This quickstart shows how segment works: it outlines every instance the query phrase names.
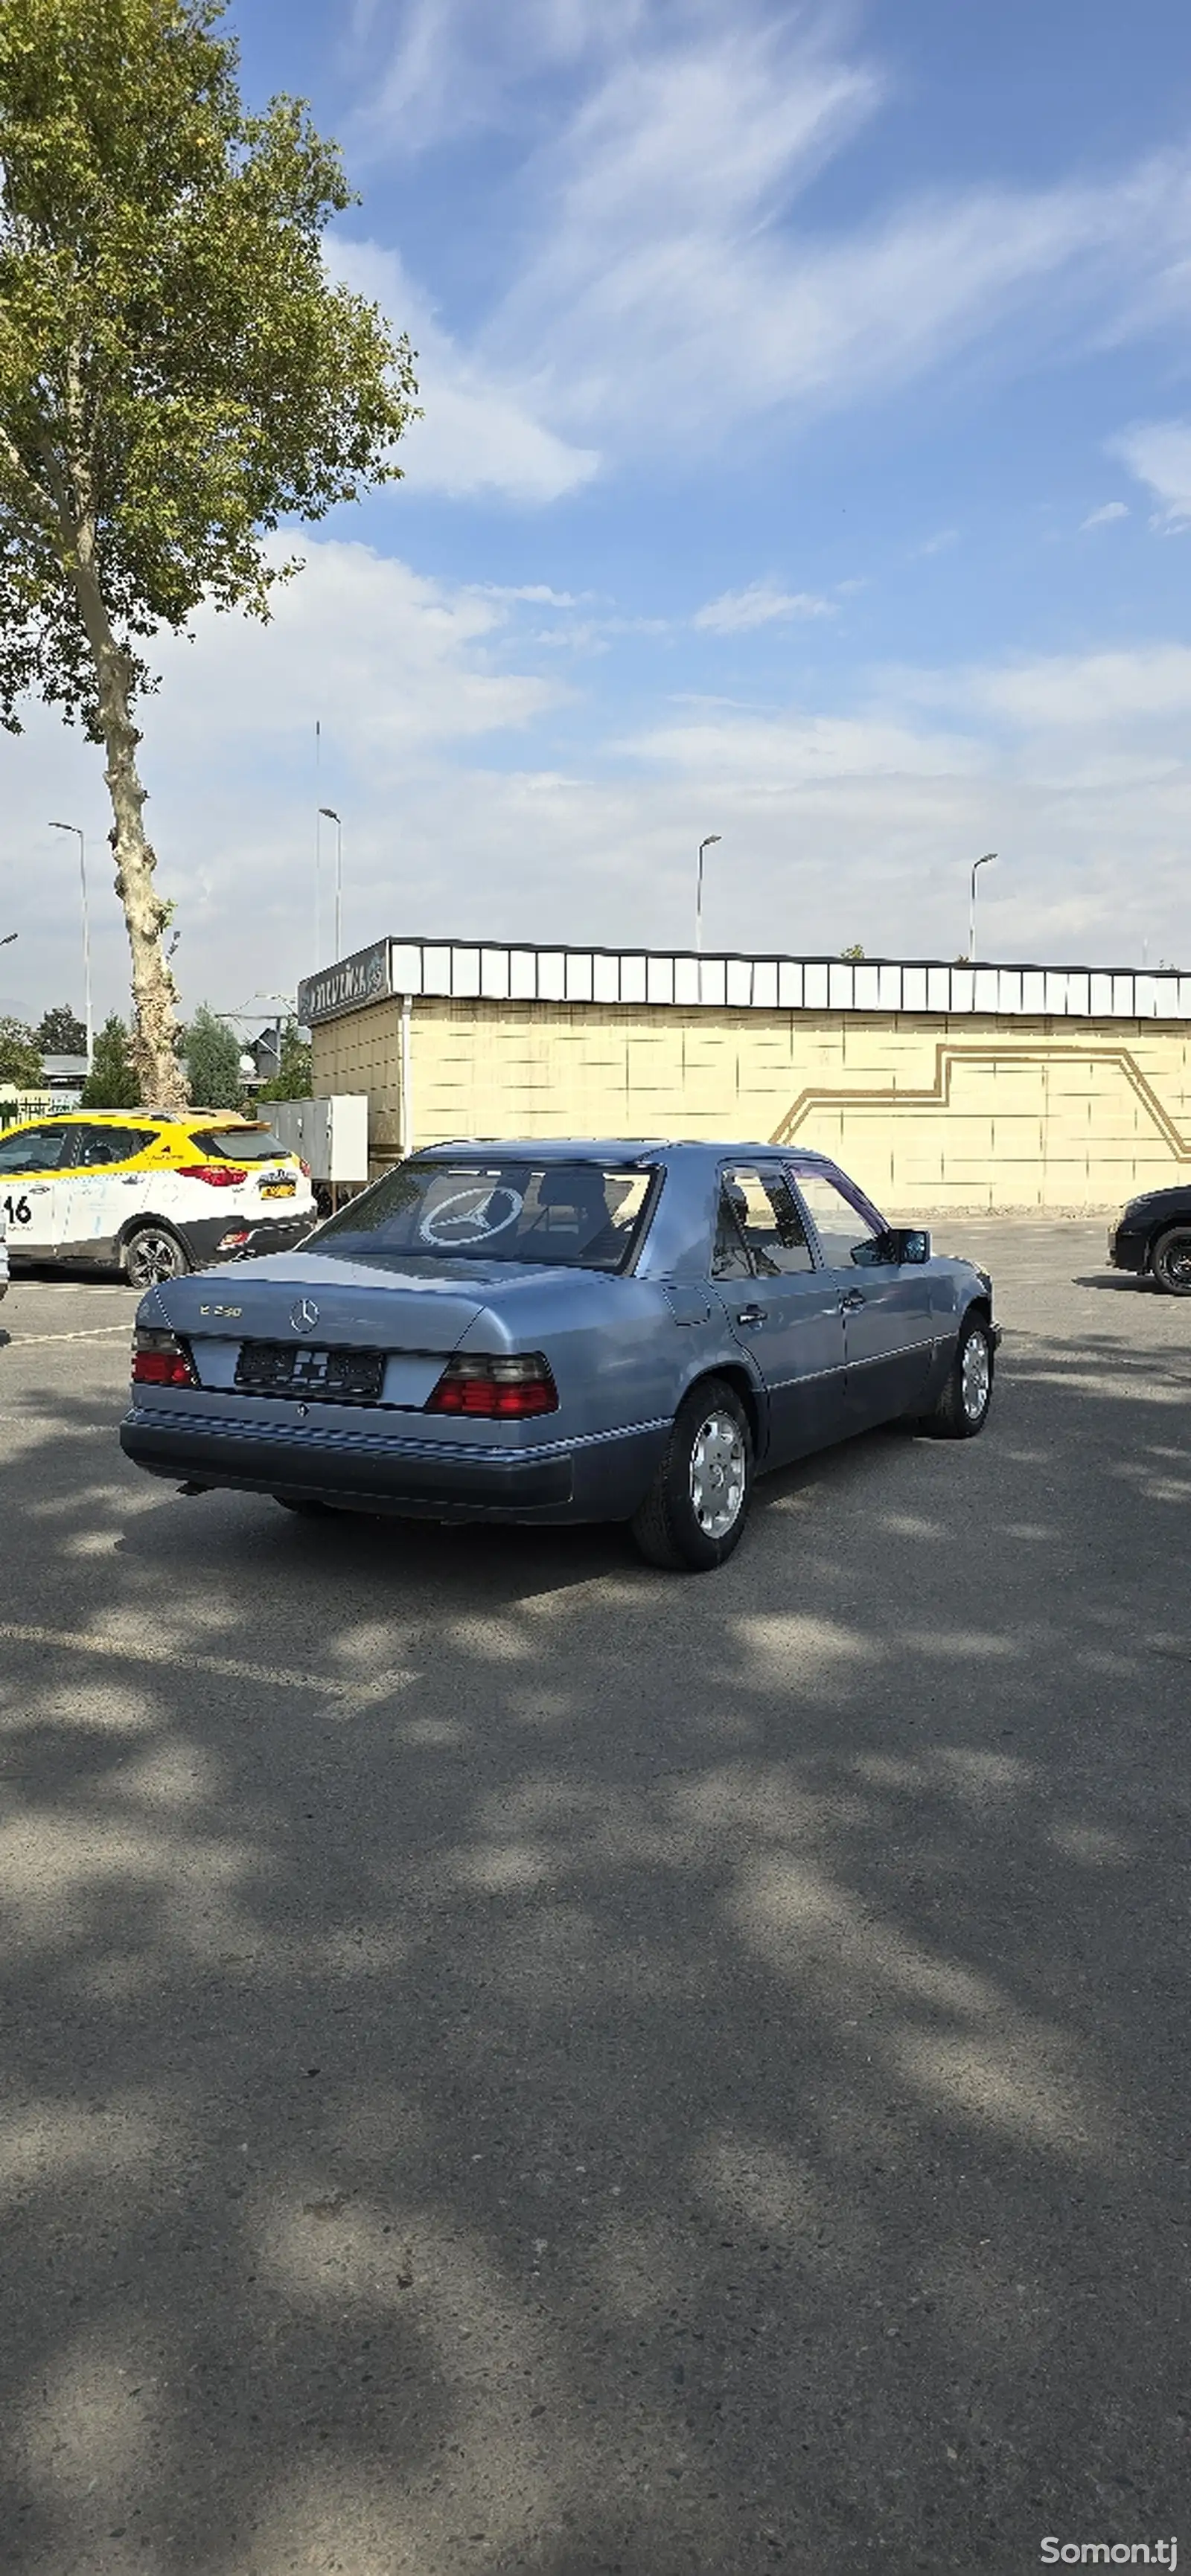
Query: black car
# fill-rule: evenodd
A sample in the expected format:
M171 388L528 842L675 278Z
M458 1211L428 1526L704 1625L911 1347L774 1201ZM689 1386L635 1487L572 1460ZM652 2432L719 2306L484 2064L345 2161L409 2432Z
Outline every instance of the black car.
M1129 1202L1109 1235L1108 1253L1110 1262L1119 1269L1141 1275L1150 1275L1161 1290L1176 1295L1191 1295L1191 1184L1147 1193Z

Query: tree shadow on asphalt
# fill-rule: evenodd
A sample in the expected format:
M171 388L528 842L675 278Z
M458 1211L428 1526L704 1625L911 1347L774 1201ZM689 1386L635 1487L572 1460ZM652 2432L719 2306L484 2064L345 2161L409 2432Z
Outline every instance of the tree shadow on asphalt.
M8 1500L0 1629L9 1994L0 2164L9 2234L1 2386L4 2565L41 2576L268 2576L292 2566L364 2576L595 2576L856 2567L1013 2570L1035 2561L1041 2533L1170 2531L1185 2459L1185 2259L1172 2180L1185 2170L1185 1625L1178 1500L1191 1492L1191 1450L1169 1354L1032 1343L1018 1354L987 1438L963 1446L878 1434L767 1483L747 1545L716 1579L674 1582L634 1564L620 1535L298 1521L246 1496L182 1502L112 1453L109 1406L44 1394L18 1445L22 1506Z

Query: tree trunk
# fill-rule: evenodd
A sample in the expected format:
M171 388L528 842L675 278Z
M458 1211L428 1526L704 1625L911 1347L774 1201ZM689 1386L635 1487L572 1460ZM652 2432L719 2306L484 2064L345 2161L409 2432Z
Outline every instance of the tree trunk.
M115 887L123 905L131 954L135 1023L131 1050L144 1105L167 1112L185 1107L188 1095L183 1067L175 1051L177 990L162 948L162 934L169 916L152 883L157 860L143 830L142 811L147 798L137 770L136 753L141 737L131 718L133 666L112 631L85 540L71 569L97 677L100 722L107 754L106 779L115 820L110 838L116 861Z

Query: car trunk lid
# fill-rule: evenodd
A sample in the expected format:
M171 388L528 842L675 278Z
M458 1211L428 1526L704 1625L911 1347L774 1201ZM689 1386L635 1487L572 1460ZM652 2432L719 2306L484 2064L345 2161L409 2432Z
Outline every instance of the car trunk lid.
M282 1355L320 1353L381 1355L379 1402L419 1410L435 1386L446 1362L483 1309L483 1298L455 1279L411 1279L367 1265L314 1255L284 1261L260 1261L173 1281L154 1291L142 1312L143 1322L162 1325L188 1341L201 1385L239 1393L238 1380L249 1374L270 1377L261 1352L272 1349L283 1377ZM266 1390L262 1383L245 1397L255 1403ZM240 1365L250 1345L253 1356Z

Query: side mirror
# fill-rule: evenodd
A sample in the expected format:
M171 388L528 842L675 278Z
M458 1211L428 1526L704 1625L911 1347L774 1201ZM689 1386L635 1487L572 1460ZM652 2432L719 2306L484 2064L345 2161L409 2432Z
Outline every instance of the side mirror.
M860 1267L922 1265L931 1260L931 1236L923 1229L888 1228L881 1236L868 1237L852 1248L850 1258L854 1264Z

